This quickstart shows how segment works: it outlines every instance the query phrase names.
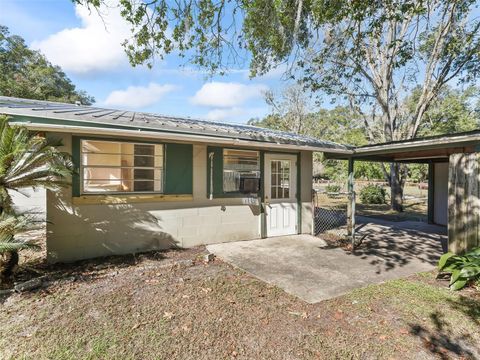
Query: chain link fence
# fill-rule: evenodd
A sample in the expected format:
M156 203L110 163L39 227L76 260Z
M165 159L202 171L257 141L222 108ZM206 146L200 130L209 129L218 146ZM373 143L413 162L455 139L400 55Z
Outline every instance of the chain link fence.
M347 210L349 199L349 192L336 192L314 191L313 195L315 235L319 235L330 240L348 240L347 225Z

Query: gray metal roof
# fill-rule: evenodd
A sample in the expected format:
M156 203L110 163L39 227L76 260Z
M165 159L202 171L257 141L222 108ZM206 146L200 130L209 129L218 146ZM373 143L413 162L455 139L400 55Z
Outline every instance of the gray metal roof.
M90 106L35 100L15 98L0 96L0 114L60 120L66 121L68 126L68 121L82 122L86 125L99 127L113 125L136 129L162 131L173 133L179 133L195 135L203 135L268 143L315 147L320 150L325 149L350 151L351 147L302 135L245 125L209 121L178 117L167 116L149 113L110 109Z

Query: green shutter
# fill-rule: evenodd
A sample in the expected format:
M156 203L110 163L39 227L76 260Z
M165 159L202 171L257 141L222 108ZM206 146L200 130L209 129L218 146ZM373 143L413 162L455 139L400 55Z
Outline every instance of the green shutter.
M182 144L170 143L165 145L165 185L164 194L193 194L193 145L189 144Z
M223 147L216 147L208 146L207 149L207 197L209 197L211 191L210 187L211 175L211 163L210 154L213 153L213 195L214 197L223 195Z

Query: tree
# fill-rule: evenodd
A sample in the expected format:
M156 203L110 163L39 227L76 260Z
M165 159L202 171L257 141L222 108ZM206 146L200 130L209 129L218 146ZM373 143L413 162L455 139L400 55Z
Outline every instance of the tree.
M39 134L31 132L22 127L11 127L4 115L0 120L0 252L1 262L0 275L7 275L12 273L12 269L18 264L18 250L30 246L28 242L15 241L14 235L24 228L25 218L17 216L14 211L10 192L28 188L43 187L49 189L55 189L68 184L73 167L69 154L62 152L57 148L62 144L59 140L44 137Z
M428 136L462 132L474 130L480 128L480 107L479 109L480 90L476 87L471 86L464 90L454 89L447 87L441 90L439 94L425 114L425 120L419 130L419 136ZM418 97L418 91L415 91L413 97Z
M252 125L296 133L326 140L359 146L367 144L366 132L359 117L347 107L338 106L332 109L320 108L316 102L312 100L311 94L298 84L287 86L279 95L270 91L265 94L265 99L272 112L263 119L251 119L248 124ZM314 156L314 175L322 175L331 179L339 180L346 179L347 171L347 165L340 161L326 159L317 152ZM354 173L356 177L381 178L381 169L377 163L365 162L359 162Z
M4 26L0 26L0 95L33 99L59 101L73 103L79 100L82 104L89 105L94 102L94 98L88 95L83 91L78 91L75 86L62 70L60 67L52 65L40 52L29 49L26 45L24 39L19 36L9 34L8 28Z
M313 90L328 96L333 100L346 102L363 118L369 141L390 141L415 138L425 119L425 114L442 89L454 80L466 82L474 81L480 70L480 19L474 16L475 0L406 0L364 1L258 0L180 1L152 0L147 3L130 0L121 0L120 4L123 17L131 23L134 32L132 38L125 41L124 45L132 65L147 63L151 66L153 58L173 52L189 58L191 62L214 72L222 72L244 60L249 61L252 76L262 74L285 62L292 64L292 76L300 74L301 80ZM391 188L392 208L401 211L403 207L403 188L406 176L406 166L392 163L387 175ZM413 88L419 87L420 93L412 112L407 111L404 101ZM88 6L100 7L104 0L74 0Z

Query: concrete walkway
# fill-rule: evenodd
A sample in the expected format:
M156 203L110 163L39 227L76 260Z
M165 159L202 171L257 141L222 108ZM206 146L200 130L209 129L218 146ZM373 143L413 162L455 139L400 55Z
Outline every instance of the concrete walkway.
M400 222L396 223L366 219L360 219L359 233L364 239L361 247L352 254L338 248L329 248L323 239L308 235L296 235L249 241L243 241L211 245L206 248L221 259L239 268L268 283L276 285L288 292L310 303L314 303L344 294L356 288L392 279L404 277L419 272L433 270L442 252L441 241L446 242L445 228L414 222Z

